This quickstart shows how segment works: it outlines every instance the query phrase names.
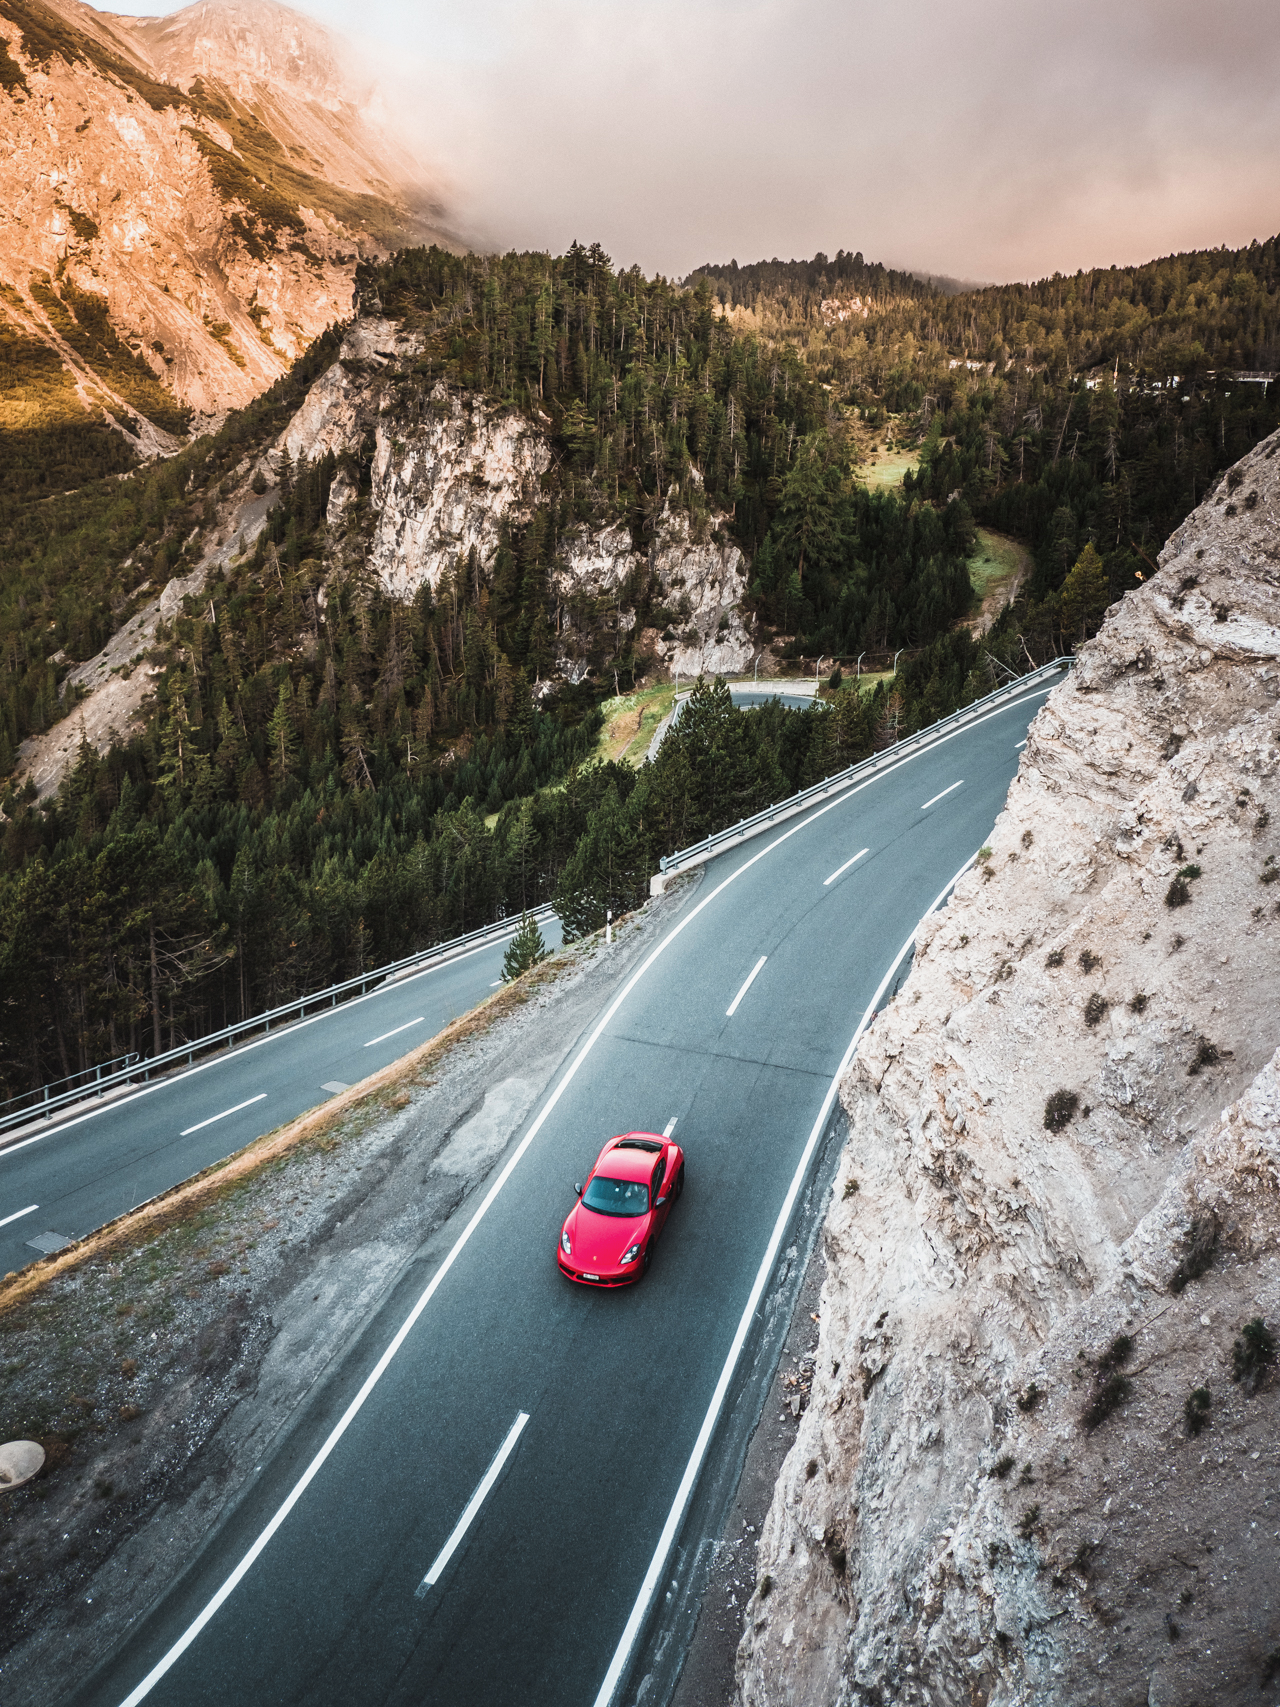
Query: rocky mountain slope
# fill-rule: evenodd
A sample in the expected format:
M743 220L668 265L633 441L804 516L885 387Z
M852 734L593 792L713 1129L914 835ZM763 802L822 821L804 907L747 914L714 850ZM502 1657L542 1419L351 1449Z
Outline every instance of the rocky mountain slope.
M324 326L348 314L355 261L425 234L438 219L424 172L377 122L376 99L347 74L350 52L324 28L271 0L199 4L162 19L117 18L72 0L0 0L0 332L9 347L0 377L0 428L14 429L105 415L144 450L166 449L189 424L250 400L279 376ZM62 384L37 383L42 353L52 349L63 368Z
M842 1092L852 1128L824 1234L828 1266L812 1400L775 1492L737 1664L743 1704L1177 1704L1275 1701L1280 1679L1280 1173L1280 435L1239 463L1166 544L1158 573L1116 608L1038 716L994 836L946 909L923 927L910 980L868 1034Z

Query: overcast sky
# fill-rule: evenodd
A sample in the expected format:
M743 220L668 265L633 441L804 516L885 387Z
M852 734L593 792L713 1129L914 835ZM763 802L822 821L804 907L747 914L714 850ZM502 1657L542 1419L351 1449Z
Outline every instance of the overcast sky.
M801 256L859 248L869 260L989 281L1022 278L1267 236L1280 230L1280 7L1268 0L1076 0L1058 6L1008 0L567 0L320 0L301 8L365 44L419 127L421 151L448 182L456 225L483 246L564 248L572 238L601 241L616 262L681 275L702 261Z

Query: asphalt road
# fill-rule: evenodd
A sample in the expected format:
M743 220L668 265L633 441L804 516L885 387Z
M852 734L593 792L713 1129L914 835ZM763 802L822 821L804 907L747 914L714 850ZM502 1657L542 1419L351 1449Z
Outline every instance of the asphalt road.
M28 1241L60 1242L80 1237L288 1121L395 1060L483 1000L499 982L507 940L499 940L211 1058L142 1089L51 1125L0 1150L0 1273L20 1268L40 1254ZM558 919L541 926L548 947L558 947L562 938Z
M79 1698L95 1707L306 1703L310 1707L437 1702L453 1707L593 1707L629 1628L642 1628L646 1578L662 1608L664 1545L676 1531L700 1435L705 1439L734 1335L754 1332L751 1309L784 1205L858 1022L924 912L990 834L1043 689L713 862L671 928L583 1039L481 1201L430 1243L196 1562ZM673 1124L687 1155L688 1181L646 1281L616 1294L575 1289L556 1272L555 1239L573 1193L606 1136L635 1127L661 1131Z

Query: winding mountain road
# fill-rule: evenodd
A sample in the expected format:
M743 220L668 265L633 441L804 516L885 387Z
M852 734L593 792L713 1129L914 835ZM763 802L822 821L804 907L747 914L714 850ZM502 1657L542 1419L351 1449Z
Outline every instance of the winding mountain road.
M1046 684L710 863L663 937L614 995L513 1143L485 1192L426 1246L199 1557L77 1698L88 1707L226 1707L243 1702L327 1707L436 1702L452 1707L591 1707L630 1699L678 1583L684 1515L718 1462L765 1316L761 1304L785 1243L802 1244L822 1204L801 1190L828 1122L836 1078L861 1021L887 996L915 927L976 853L1002 806L1030 720L1050 689ZM688 1156L687 1186L644 1284L621 1293L577 1290L558 1276L553 1251L560 1222L604 1137L631 1128L675 1131ZM204 1098L211 1113L261 1088L230 1064Z

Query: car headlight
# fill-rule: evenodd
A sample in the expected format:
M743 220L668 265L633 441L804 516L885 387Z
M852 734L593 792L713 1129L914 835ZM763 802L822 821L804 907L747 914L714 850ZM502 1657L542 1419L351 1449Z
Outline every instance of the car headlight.
M571 1241L567 1229L562 1230L560 1243L562 1250L566 1256L570 1256L572 1253Z
M640 1258L642 1247L638 1241L632 1244L622 1255L620 1259L620 1266L625 1266L635 1262Z

